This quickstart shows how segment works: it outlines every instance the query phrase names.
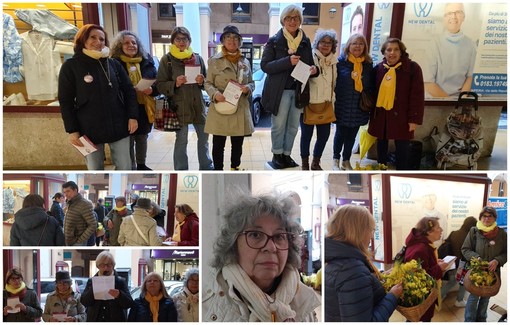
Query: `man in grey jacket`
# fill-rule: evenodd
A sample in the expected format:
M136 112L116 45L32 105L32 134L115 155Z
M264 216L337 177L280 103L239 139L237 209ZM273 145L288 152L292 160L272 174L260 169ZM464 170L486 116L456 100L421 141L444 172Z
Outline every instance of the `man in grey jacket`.
M96 231L97 226L97 222L94 216L92 203L84 198L81 194L78 193L78 187L76 183L72 181L68 181L62 185L63 191L67 202L64 221L64 228L65 242L67 246L86 246L88 238Z

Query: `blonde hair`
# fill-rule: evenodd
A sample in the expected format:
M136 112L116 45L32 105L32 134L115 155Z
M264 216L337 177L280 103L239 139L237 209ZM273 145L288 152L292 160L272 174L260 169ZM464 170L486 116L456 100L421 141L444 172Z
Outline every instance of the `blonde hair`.
M144 297L146 295L147 291L147 286L146 288L147 281L151 278L156 278L160 283L160 292L164 295L162 296L166 298L170 298L170 297L166 289L163 279L161 275L155 272L152 272L146 275L142 285L141 294L140 292L140 297Z
M365 62L370 63L372 63L372 59L369 52L368 51L368 44L366 39L363 34L355 33L350 36L347 41L344 47L343 52L344 56L347 58L350 52L349 50L351 44L359 40L360 40L364 43L363 51L361 56L365 58Z
M365 239L368 231L375 229L375 221L369 210L364 207L349 204L341 206L328 221L327 226L327 237L339 241L345 242L357 248L370 258L370 254Z

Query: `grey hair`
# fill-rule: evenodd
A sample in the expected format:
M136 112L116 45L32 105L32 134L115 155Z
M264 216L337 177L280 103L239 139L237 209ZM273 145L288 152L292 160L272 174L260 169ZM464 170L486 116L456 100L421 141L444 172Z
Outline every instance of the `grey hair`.
M184 276L184 280L183 280L185 288L186 287L187 287L189 279L193 276L195 275L199 276L199 269L197 268L191 268L187 270Z
M148 54L146 50L144 48L140 39L134 32L126 30L119 32L115 37L110 51L111 55L111 57L116 58L120 58L121 55L124 54L122 48L123 43L125 35L126 36L132 36L134 37L137 44L138 49L137 56L140 56L146 59L148 58Z
M303 13L302 15L303 8L299 6L292 4L283 9L280 15L280 22L283 27L284 23L284 19L289 16L291 16L294 14L295 14L299 15L300 19L300 26L303 22Z
M332 53L336 53L337 45L338 47L338 42L337 35L334 29L330 29L326 30L322 29L318 29L316 32L312 48L314 49L318 49L319 42L323 40L324 38L329 37L332 41Z
M278 220L286 230L294 235L290 243L288 253L287 264L299 268L301 261L300 257L302 242L300 235L302 228L292 217L297 208L295 203L289 195L279 193L273 194L265 194L254 196L246 192L240 194L238 190L238 194L231 193L225 203L225 209L222 216L223 221L220 227L219 235L213 245L213 259L210 265L218 270L229 264L238 262L239 256L236 243L240 233L245 229L253 225L258 218L262 216L271 216Z
M114 268L116 264L114 257L109 251L103 251L97 255L96 260L96 264L97 266L106 262L111 262L113 265Z

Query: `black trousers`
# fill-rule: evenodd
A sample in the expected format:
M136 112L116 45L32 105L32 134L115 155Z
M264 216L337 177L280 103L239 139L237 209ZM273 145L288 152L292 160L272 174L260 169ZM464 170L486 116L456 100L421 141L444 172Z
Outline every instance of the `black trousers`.
M213 135L213 142L212 155L214 166L214 170L223 170L224 153L226 141L227 136ZM230 136L231 144L231 168L236 168L240 166L242 153L242 147L244 140L244 136Z
M394 140L396 149L395 153L396 161L396 170L407 170L408 168L407 164L408 160L409 146L410 140ZM388 148L389 140L383 139L377 139L377 159L378 163L387 164L388 158Z

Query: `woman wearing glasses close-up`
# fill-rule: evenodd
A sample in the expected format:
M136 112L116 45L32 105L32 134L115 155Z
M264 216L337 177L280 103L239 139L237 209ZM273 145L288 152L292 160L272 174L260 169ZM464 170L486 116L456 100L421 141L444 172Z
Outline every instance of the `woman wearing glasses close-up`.
M298 269L300 261L299 253L302 244L300 236L301 226L292 219L293 213L297 207L289 196L277 195L252 196L248 194L241 194L233 200L226 200L228 205L222 214L223 221L213 247L213 256L211 265L214 269L212 276L207 282L203 297L203 321L221 321L225 322L244 321L280 322L287 321L310 322L317 321L315 310L321 304L313 290L301 283Z

